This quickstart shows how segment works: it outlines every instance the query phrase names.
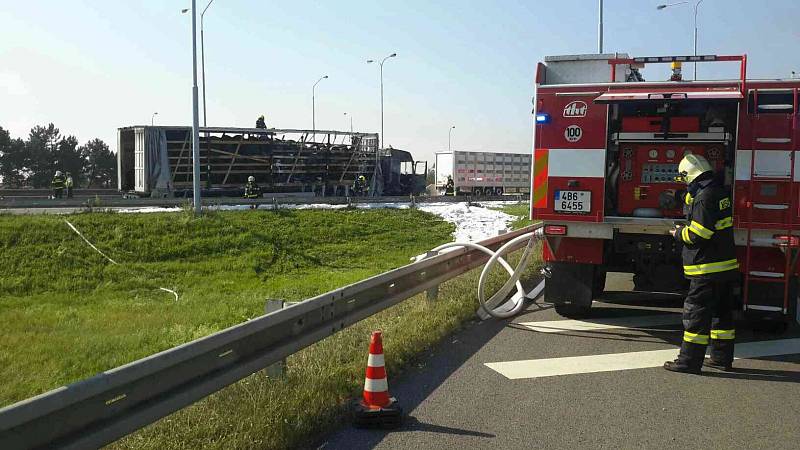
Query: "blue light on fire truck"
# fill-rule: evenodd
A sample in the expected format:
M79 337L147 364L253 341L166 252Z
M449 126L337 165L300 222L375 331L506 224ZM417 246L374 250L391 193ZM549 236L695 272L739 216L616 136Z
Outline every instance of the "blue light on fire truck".
M538 124L545 124L550 123L551 119L550 115L547 113L537 113L535 116L535 122Z

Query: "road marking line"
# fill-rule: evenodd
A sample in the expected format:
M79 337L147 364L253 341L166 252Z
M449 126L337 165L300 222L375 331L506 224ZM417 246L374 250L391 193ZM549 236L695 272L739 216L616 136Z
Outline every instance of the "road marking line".
M659 367L666 361L674 359L677 355L677 348L672 349L610 354L542 359L487 363L485 365L509 379L524 379L586 373L591 373ZM784 355L800 353L800 338L743 343L736 346L736 359Z
M660 314L644 316L628 317L602 318L587 320L563 320L532 322L521 323L519 324L532 330L544 333L555 333L565 331L586 331L612 329L629 328L633 329L637 328L679 324L681 323L681 314Z

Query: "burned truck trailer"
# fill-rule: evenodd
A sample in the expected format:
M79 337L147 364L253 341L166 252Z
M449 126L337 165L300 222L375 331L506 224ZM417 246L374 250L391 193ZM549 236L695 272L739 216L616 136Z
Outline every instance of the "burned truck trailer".
M370 186L379 191L382 186L380 165L375 165L380 159L377 134L319 130L228 128L201 128L199 142L201 187L206 195L240 195L248 176L254 176L264 192L279 193L306 192L324 196L346 195L358 176L365 175ZM118 129L118 187L120 191L141 196L164 197L191 195L193 178L192 128L183 126L132 126Z

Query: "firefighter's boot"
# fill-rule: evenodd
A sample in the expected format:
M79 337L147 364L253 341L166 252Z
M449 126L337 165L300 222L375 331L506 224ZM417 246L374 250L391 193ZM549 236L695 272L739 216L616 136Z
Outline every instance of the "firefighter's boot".
M675 372L696 374L700 374L704 359L706 346L704 345L692 343L684 341L681 346L681 349L677 360L664 362L664 369Z
M674 372L696 374L701 374L701 369L695 365L691 365L679 359L672 361L668 361L664 363L664 369Z
M713 359L708 359L704 361L703 366L727 372L732 371L732 362L727 362L717 361Z

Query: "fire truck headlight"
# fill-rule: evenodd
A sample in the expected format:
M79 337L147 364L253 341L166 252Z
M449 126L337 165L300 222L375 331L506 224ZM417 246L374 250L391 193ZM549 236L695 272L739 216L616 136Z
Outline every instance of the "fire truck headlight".
M551 118L549 114L547 113L537 113L535 116L535 120L537 124L545 124L550 123Z

